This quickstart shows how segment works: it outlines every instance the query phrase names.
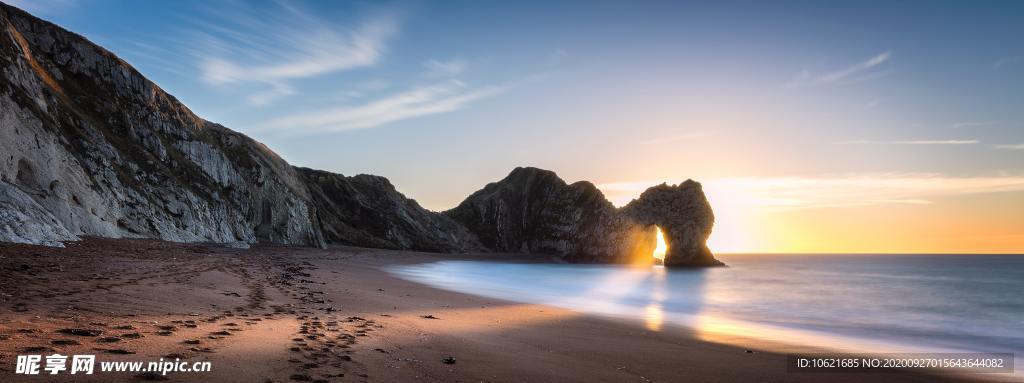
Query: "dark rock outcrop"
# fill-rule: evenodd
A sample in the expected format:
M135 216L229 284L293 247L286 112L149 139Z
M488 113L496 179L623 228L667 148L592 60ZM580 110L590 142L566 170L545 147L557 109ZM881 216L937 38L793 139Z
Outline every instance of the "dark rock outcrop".
M58 246L81 236L154 238L179 242L213 242L234 244L271 243L322 246L332 243L381 248L449 252L490 251L552 254L573 262L626 262L649 258L655 242L654 224L669 233L669 265L707 266L717 264L704 244L714 219L698 184L690 181L678 186L657 186L623 209L615 209L594 185L584 181L568 185L552 172L531 168L517 168L507 177L476 192L456 208L442 214L428 211L398 192L385 178L367 175L347 176L292 166L262 144L242 134L199 117L115 55L80 36L0 2L0 240Z
M553 172L534 168L516 168L505 178L471 195L457 207L445 213L464 225L479 237L482 243L495 251L552 254L577 262L625 262L650 261L656 242L656 226L662 228L669 249L664 261L667 266L717 266L723 264L713 257L705 243L713 228L714 216L698 182L690 180L676 186L660 185L650 188L622 209L616 209L592 183L580 182L568 185Z
M397 191L386 178L372 175L360 175L349 177L329 172L298 167L299 173L309 189L324 237L330 242L375 248L408 249L423 251L452 252L482 251L486 250L468 230L447 216L424 209L415 200L409 199Z
M633 251L633 243L621 234L624 230L614 207L593 184L585 181L568 185L553 172L534 168L517 168L500 181L486 185L483 189L472 194L459 205L444 213L464 225L477 235L484 246L499 252L555 254L572 261L586 261L625 262Z

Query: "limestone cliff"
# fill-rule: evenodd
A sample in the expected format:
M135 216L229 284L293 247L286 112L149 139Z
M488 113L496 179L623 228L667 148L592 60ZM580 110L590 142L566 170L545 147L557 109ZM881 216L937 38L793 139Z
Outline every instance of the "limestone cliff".
M308 194L292 167L267 148L245 136L202 119L113 54L79 36L12 7L0 4L0 154L0 180L28 194L71 234L111 237L151 237L175 241L252 242L261 241L292 244L322 245L324 241L313 220Z
M386 179L368 176L349 178L324 172L295 169L268 148L246 136L204 120L111 53L66 30L0 2L0 204L0 240L56 245L81 235L112 237L143 237L188 242L260 242L322 246L328 242L389 248L446 251L480 250L473 236L448 218L425 210L395 191Z

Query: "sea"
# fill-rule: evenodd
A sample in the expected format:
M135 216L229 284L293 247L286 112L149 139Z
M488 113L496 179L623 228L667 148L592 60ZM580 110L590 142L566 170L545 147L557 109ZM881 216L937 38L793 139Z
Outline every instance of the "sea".
M389 270L400 277L439 288L518 302L552 305L590 314L628 319L642 324L650 331L688 330L707 340L746 338L859 353L1014 353L1018 370L1024 367L1024 255L905 255L717 254L729 267L698 269L676 269L653 266L592 265L451 260L396 267Z

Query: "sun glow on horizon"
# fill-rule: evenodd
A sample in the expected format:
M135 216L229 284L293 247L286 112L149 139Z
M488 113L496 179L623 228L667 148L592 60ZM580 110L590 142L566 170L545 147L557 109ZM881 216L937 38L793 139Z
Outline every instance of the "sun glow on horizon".
M742 188L733 187L712 182L702 185L715 216L715 224L707 243L712 252L739 252L753 248L763 248L764 244L757 241L757 232L751 222L751 214L757 197Z
M702 179L703 190L714 212L714 226L707 243L713 253L983 253L1024 254L1022 223L1024 208L1018 201L1024 191L1024 177L956 177L914 174L863 175L812 177L743 177ZM600 188L618 206L623 206L649 187L662 181L603 183Z

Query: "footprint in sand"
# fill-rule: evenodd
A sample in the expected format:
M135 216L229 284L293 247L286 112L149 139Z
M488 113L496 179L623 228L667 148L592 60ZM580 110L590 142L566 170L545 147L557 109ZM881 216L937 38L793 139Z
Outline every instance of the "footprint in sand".
M102 334L102 330L97 330L77 328L65 328L56 331L59 333L69 335L89 337L94 337L98 336Z
M127 355L136 354L136 352L124 349L123 349L117 348L119 349L96 349L94 350L101 351L111 354L122 355Z

